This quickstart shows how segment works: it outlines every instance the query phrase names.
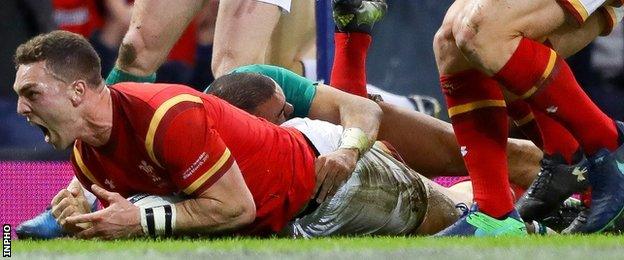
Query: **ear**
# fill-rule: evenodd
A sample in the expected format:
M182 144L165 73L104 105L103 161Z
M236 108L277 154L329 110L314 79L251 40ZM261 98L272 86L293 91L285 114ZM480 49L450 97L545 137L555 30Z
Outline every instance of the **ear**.
M71 99L72 105L76 107L76 106L80 105L83 101L87 90L87 85L85 81L81 80L77 80L72 83L70 88L71 92Z

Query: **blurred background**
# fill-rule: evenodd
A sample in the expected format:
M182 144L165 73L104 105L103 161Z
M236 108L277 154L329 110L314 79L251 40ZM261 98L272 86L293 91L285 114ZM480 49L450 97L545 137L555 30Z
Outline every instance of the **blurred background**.
M1 0L0 5L0 16L5 20L0 25L0 80L0 160L67 160L69 151L55 151L43 141L41 130L29 126L24 119L16 114L16 96L12 90L15 73L12 57L17 46L37 34L60 28L80 33L89 39L101 55L104 75L112 68L118 46L128 26L133 1L115 0ZM374 40L368 58L367 70L369 83L388 91L406 96L417 94L435 97L444 105L439 85L432 48L433 37L442 20L444 13L453 1L445 0L422 0L406 1L388 0L389 10L386 18L373 29ZM579 81L586 91L605 112L616 119L624 120L624 27L620 24L610 36L600 38L582 51L569 59ZM211 82L210 61L216 2L201 14L187 29L182 38L170 53L168 62L158 71L157 82L171 82L187 84L201 90ZM320 41L331 38L330 30L319 30L318 37ZM317 22L320 26L331 27L331 16L326 20ZM328 66L326 61L319 59L319 67ZM330 50L318 49L317 53L334 53Z

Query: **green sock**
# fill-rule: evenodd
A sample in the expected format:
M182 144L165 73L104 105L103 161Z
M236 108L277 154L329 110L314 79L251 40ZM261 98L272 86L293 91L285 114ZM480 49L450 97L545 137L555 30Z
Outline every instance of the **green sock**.
M121 70L116 67L114 67L108 75L106 79L106 84L108 85L112 85L121 82L139 82L154 83L156 79L156 73L153 73L147 76L139 76L128 73Z

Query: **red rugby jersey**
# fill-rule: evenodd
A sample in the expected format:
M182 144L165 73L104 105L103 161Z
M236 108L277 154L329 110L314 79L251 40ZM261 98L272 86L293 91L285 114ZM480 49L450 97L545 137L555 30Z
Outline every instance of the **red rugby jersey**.
M97 7L95 0L53 0L52 2L54 9L54 19L60 29L80 34L87 38L89 38L93 32L101 27L104 21Z
M111 137L107 144L96 148L79 140L75 142L71 160L78 178L86 188L95 183L108 190L118 192L126 197L136 193L146 193L162 195L182 192L191 195L197 194L208 188L229 169L235 159L253 196L257 211L255 221L241 232L248 234L263 235L278 231L303 208L311 196L315 180L314 171L314 152L300 132L292 128L282 128L246 113L211 95L207 95L184 86L168 84L122 83L111 86L113 110L113 123Z

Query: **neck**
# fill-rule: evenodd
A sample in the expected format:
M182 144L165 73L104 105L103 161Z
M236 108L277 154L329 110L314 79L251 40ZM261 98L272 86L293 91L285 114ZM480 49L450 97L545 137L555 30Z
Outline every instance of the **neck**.
M110 89L103 85L96 90L87 102L88 106L85 109L83 119L86 130L80 139L88 144L96 147L104 145L109 141L111 135L113 122L113 110Z

